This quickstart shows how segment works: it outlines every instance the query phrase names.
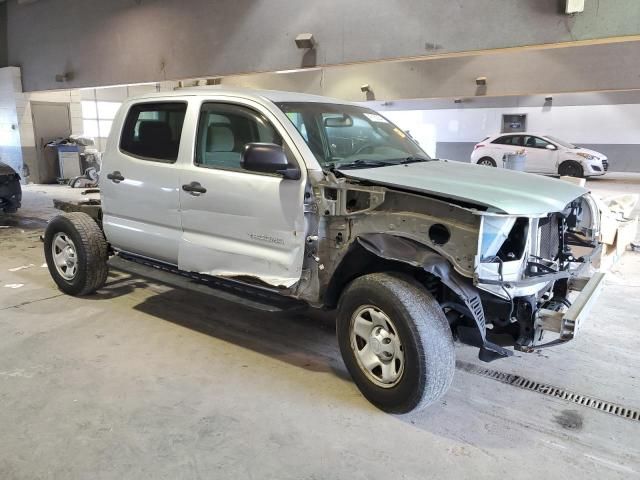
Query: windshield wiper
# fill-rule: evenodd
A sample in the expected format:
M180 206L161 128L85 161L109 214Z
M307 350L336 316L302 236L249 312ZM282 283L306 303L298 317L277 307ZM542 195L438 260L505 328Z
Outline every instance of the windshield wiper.
M405 164L423 162L431 161L432 159L421 157L409 156L399 162L401 164Z
M342 169L363 168L389 166L397 164L393 162L374 160L364 160L360 159L352 162L345 163L341 164L331 164L329 168Z

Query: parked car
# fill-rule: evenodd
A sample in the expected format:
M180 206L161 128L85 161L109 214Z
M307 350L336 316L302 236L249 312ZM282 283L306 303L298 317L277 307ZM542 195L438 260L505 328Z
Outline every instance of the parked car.
M6 213L15 213L21 205L22 193L19 174L10 166L0 161L0 209Z
M526 153L526 171L531 173L552 174L576 177L600 176L605 174L608 169L608 159L604 154L591 150L582 148L549 135L530 133L519 133L515 134L503 134L486 138L475 146L471 156L471 162L481 165L495 167L502 167L504 155L519 150L524 149Z
M562 181L505 170L494 172L475 165L433 160L406 134L374 110L328 98L293 93L207 88L152 94L127 100L117 114L104 155L100 179L101 205L58 203L66 213L52 219L45 232L44 250L50 273L61 290L71 295L89 295L104 286L109 266L267 311L306 306L336 310L338 342L345 364L362 393L376 406L391 412L405 412L434 403L450 387L455 369L454 337L478 348L480 360L489 361L513 355L509 346L526 352L571 340L601 284L602 275L587 276L590 255L573 255L572 244L596 249L599 224L596 205L586 189ZM569 307L569 291L582 288L579 300Z

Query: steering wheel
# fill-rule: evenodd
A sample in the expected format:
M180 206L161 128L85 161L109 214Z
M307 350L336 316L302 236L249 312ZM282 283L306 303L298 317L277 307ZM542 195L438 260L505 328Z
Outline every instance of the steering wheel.
M358 148L357 150L353 152L350 156L353 156L361 154L365 150L369 148L373 149L376 148L377 145L372 143L366 143Z

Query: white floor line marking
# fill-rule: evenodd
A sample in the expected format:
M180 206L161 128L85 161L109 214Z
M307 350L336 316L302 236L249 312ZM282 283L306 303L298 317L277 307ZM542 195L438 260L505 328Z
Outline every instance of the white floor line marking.
M13 268L8 269L8 271L13 272L15 272L33 267L34 267L34 264L28 264L30 265L25 265Z
M588 454L582 454L586 457L595 461L596 462L624 472L631 473L635 474L639 472L629 467L624 466L609 460L598 457Z

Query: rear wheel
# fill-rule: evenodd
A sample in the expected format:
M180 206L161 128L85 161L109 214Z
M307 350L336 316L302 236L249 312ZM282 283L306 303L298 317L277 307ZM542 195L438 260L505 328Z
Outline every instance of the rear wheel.
M424 408L438 400L447 390L452 382L455 366L455 355L451 330L439 304L425 289L408 277L393 274L377 273L358 278L347 287L340 300L337 327L338 339L343 359L354 381L365 397L376 406L388 412L403 413Z
M570 160L564 162L559 166L559 170L558 172L560 176L567 176L580 178L584 178L584 170L581 164L575 161Z
M490 157L483 157L476 163L479 165L487 166L492 167L497 167L497 165L495 161Z
M88 214L77 212L60 215L51 220L45 232L44 240L45 256L50 274L60 289L65 293L76 296L86 295L94 292L103 286L106 281L108 270L107 264L108 256L107 244L103 233L95 221Z

